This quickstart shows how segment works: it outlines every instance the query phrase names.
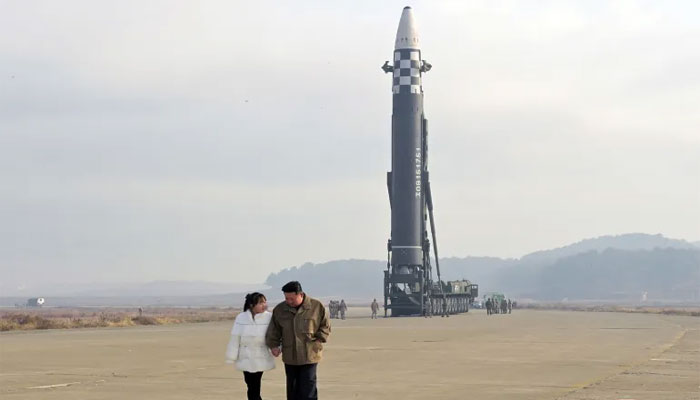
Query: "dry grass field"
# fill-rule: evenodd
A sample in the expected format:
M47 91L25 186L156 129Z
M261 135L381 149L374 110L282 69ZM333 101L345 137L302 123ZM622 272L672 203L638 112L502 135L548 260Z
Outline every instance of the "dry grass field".
M233 320L240 310L229 308L224 309L214 308L144 308L141 314L135 308L41 308L39 309L12 309L0 311L0 331L84 328L113 327L124 327L140 325L156 325Z
M403 318L370 320L366 308L352 309L348 320L332 320L332 333L319 369L320 399L421 399L608 400L688 400L700 398L700 318L659 314L560 311L556 310L514 310L513 314L488 316L481 309L448 318ZM102 328L13 331L0 333L0 397L4 400L27 399L245 399L245 387L241 373L223 362L224 349L228 340L231 321L208 323ZM263 380L263 397L268 400L284 399L284 371L279 361L277 368L265 374Z

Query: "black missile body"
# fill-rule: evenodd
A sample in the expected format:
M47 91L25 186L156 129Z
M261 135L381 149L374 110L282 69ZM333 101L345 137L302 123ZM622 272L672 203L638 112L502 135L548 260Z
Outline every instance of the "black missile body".
M387 268L384 278L385 315L390 310L392 316L415 315L431 315L435 313L463 312L468 310L469 297L464 293L448 298L440 278L430 188L427 165L427 121L424 117L422 75L433 67L423 59L412 8L404 7L398 28L393 55L393 66L388 60L382 67L383 72L392 74L393 111L392 116L392 170L386 175L391 211L391 236L388 242ZM430 243L427 230L428 215L430 219L438 282L433 282L430 258Z

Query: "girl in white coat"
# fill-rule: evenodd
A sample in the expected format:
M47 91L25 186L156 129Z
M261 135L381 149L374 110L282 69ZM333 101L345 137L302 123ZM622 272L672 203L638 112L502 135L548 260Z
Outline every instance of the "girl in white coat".
M266 299L263 294L256 292L246 295L244 309L236 318L231 332L231 336L226 353L226 363L235 363L238 370L243 371L245 381L248 387L247 396L249 400L261 400L260 391L263 372L275 368L274 358L265 343L265 335L272 315L267 309Z

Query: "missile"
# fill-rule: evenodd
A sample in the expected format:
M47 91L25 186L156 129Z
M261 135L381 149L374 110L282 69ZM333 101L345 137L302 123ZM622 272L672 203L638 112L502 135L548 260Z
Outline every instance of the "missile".
M412 8L404 7L396 36L392 64L388 61L381 67L384 72L392 74L392 169L387 174L387 185L391 210L391 234L387 244L387 268L384 272L384 294L385 318L390 310L392 316L422 315L426 317L439 314L447 318L451 314L468 312L469 306L478 295L478 285L466 280L442 282L441 278L431 188L428 169L428 124L424 114L423 75L433 67L423 59ZM431 238L437 279L433 281L430 251L431 247ZM432 234L429 239L428 225Z
M385 273L385 303L394 315L409 315L422 313L430 293L431 281L429 252L430 246L427 236L426 223L426 210L430 197L427 187L427 121L424 117L422 76L433 67L423 59L412 7L404 7L396 35L392 64L388 61L381 67L384 72L392 74L392 170L386 175L391 211L391 236L388 242L388 263Z
M391 200L391 240L395 273L404 274L410 273L414 266L422 264L422 247L423 193L422 182L423 160L423 93L421 81L422 77L421 65L422 61L418 35L412 9L408 6L403 10L398 29L393 56L392 81L393 104L392 123L392 163L390 196Z

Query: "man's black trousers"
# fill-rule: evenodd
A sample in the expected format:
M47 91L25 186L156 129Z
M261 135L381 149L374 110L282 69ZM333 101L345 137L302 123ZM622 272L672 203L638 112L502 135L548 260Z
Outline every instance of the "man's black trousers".
M317 400L318 396L316 383L317 379L316 376L317 364L293 365L285 364L286 381L287 391L287 400Z
M261 381L263 373L262 371L258 372L247 372L243 371L245 383L247 384L247 400L261 400Z

